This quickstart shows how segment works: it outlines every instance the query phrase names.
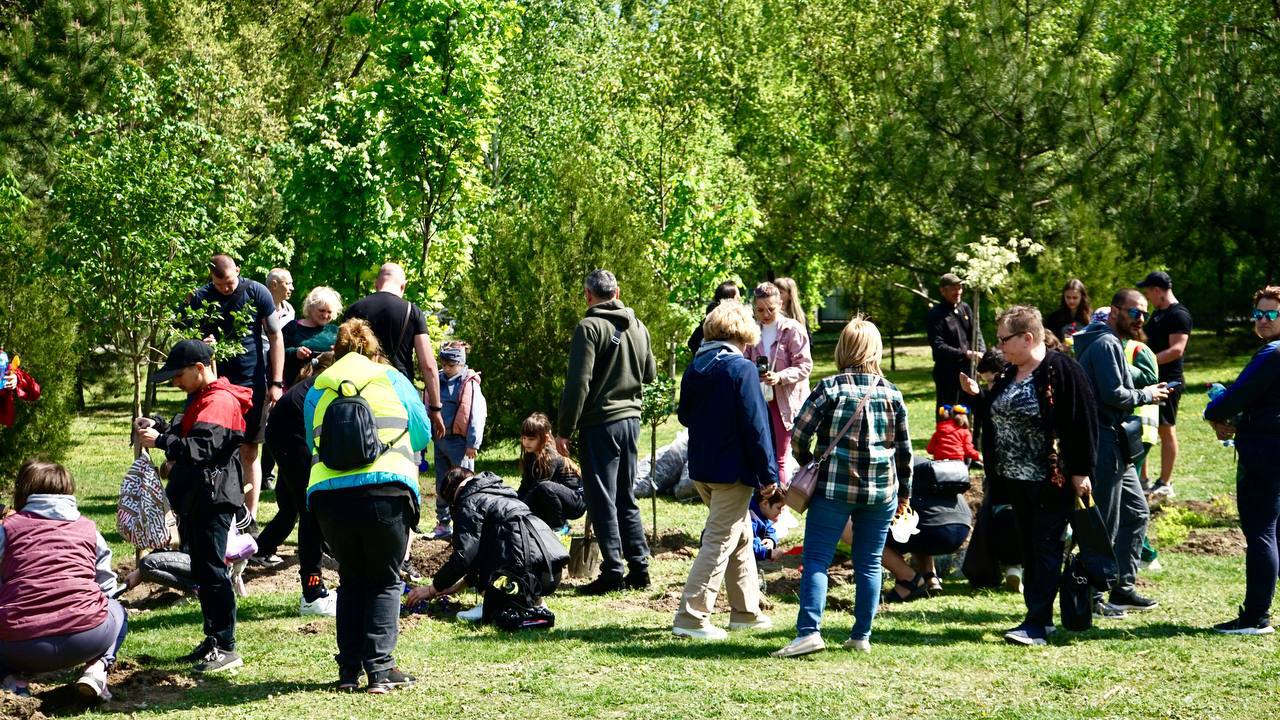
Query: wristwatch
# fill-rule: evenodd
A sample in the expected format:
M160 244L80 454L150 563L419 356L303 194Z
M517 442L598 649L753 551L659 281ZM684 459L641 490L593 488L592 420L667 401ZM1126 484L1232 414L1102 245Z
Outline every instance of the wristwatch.
M444 406L432 406L428 405L427 409L432 412L437 412L442 411L443 407Z
M273 380L269 382L269 386L283 388L286 384L282 381L278 380Z

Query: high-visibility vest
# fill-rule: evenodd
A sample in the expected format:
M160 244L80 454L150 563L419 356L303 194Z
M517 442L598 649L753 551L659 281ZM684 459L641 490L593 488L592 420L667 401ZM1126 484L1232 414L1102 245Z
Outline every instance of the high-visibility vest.
M364 486L398 483L408 487L415 497L419 497L418 466L413 439L411 423L425 424L426 411L414 387L394 367L376 363L360 354L352 352L343 356L318 377L305 399L304 414L312 456L312 463L307 491L308 501L313 493ZM319 461L315 448L323 439L321 432L324 414L330 403L338 397L339 387L345 380L355 385L373 410L379 438L385 443L391 443L391 448L371 464L346 471L333 470Z
M1135 414L1142 420L1142 441L1146 444L1154 446L1159 444L1159 407L1155 404L1149 404L1135 408ZM1141 349L1146 348L1145 344L1131 339L1124 342L1124 350L1127 362L1132 366L1136 366L1136 359Z

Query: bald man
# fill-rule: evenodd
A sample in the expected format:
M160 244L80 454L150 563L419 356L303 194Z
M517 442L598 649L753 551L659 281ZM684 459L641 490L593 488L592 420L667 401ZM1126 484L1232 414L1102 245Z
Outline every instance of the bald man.
M426 317L422 310L403 298L407 283L404 269L397 263L386 263L381 267L375 283L375 292L359 300L347 308L343 319L360 318L369 323L383 348L383 354L391 364L410 380L414 380L413 355L417 355L417 365L425 382L424 403L428 407L434 439L444 435L444 425L441 413L439 378L436 360L427 330Z

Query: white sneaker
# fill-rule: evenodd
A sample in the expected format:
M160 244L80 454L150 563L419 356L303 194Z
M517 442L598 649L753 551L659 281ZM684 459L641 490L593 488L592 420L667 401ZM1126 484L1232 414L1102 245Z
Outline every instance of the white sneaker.
M871 653L871 645L868 639L852 639L852 638L845 641L842 645L843 648L853 650L856 652L867 653Z
M825 644L820 634L816 632L805 636L797 638L783 648L773 652L770 656L783 658L801 656L825 650Z
M1006 589L1019 594L1023 594L1023 569L1018 566L1012 566L1006 569L1004 584Z
M483 617L483 602L468 610L461 611L456 614L457 619L463 621L477 623L481 621Z
M107 670L105 662L99 659L86 666L76 684L76 690L83 697L87 699L95 699L108 702L112 697L107 684Z
M336 617L337 609L337 597L335 592L329 592L328 594L318 597L313 601L309 602L303 597L300 601L300 616L309 616Z
M728 633L724 629L714 626L710 626L694 629L673 626L672 631L675 636L707 641L719 641L724 640L728 637Z
M755 620L750 622L730 622L729 626L729 630L759 630L768 629L773 627L773 622L769 616L760 613Z

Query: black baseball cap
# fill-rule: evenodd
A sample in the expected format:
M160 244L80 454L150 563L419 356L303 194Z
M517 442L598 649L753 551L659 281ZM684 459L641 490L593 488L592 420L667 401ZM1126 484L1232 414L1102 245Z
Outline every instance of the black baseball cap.
M151 375L151 382L156 383L166 382L188 367L200 362L210 366L213 356L213 351L212 347L199 340L188 339L178 342L169 353L162 368Z
M1138 288L1154 287L1166 290L1172 289L1172 281L1170 276L1166 273L1162 271L1153 271L1147 275L1145 279L1137 284Z

